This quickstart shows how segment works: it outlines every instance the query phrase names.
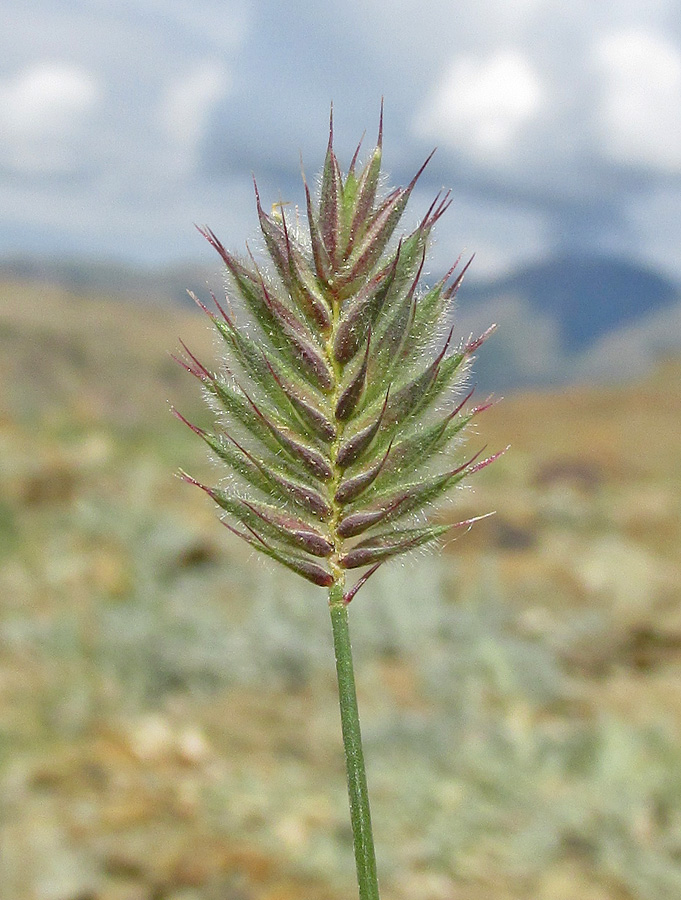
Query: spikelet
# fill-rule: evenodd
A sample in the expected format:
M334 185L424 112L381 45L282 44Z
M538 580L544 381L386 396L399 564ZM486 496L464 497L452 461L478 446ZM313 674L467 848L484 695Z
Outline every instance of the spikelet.
M437 540L453 526L429 524L424 514L457 484L501 455L455 462L450 455L470 421L489 405L469 406L472 391L461 399L471 356L491 331L456 346L446 324L451 319L450 307L469 263L456 275L457 266L428 291L419 285L432 228L451 204L450 194L438 195L416 230L395 241L395 232L408 201L429 157L408 185L381 196L379 186L382 152L382 110L378 141L363 169L357 172L357 151L344 178L333 149L332 118L318 204L314 202L303 174L307 223L305 231L287 219L283 204L268 216L255 186L257 213L270 265L264 272L249 252L247 261L231 254L209 228L198 229L223 259L228 278L228 302L211 311L197 300L225 342L225 363L218 371L209 370L186 349L181 364L201 382L220 418L215 431L208 432L189 424L225 466L231 477L219 487L206 487L183 473L185 479L202 488L225 512L224 524L250 545L315 584L325 587L344 579L345 570L370 567L345 597L346 603L383 561Z

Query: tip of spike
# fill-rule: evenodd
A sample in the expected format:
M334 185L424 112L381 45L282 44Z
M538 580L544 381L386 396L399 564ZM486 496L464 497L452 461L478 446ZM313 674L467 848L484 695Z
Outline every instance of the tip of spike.
M468 476L485 468L505 454L510 449L510 445L507 446L491 456L472 466L466 471Z
M451 190L447 190L443 197L442 190L438 193L423 219L420 226L423 231L429 231L451 206L453 199L451 196Z
M348 173L354 173L358 157L366 133L365 131L362 135L351 160L349 168Z
M414 176L408 186L405 190L409 192L413 189L423 172L429 163L436 152L437 148L434 148L428 156L420 168Z
M254 190L256 201L257 210L260 215L263 212L260 197L256 179L255 174L252 172L251 174Z
M194 292L188 289L187 294L200 309L205 313L211 317L210 311L196 295Z
M198 487L205 491L209 490L208 488L192 476L182 469L178 469L177 475L181 480L187 483Z
M459 274L454 281L443 293L443 298L447 300L453 299L457 293L462 283L465 276L475 257L475 253L473 253ZM462 255L460 255L455 264L446 276L442 284L446 283L446 282L457 267Z
M190 422L174 407L171 406L170 409L171 413L180 421L190 428L193 432L202 437L204 437L209 433L204 430Z
M484 451L486 448L486 444L470 458L449 473L452 476L458 475L463 472L468 475L477 470L477 466L473 465L478 458Z
M333 145L333 100L330 104L329 125L329 132L328 151L331 152Z
M474 524L490 517L496 515L496 511L489 511L489 512L454 523L451 527L454 529L464 528L469 529Z
M467 355L471 354L477 350L497 328L496 322L488 328L480 335L476 339L471 338L466 344L464 348L464 353Z
M490 395L483 403L475 407L470 411L472 416L477 415L497 405L503 398Z

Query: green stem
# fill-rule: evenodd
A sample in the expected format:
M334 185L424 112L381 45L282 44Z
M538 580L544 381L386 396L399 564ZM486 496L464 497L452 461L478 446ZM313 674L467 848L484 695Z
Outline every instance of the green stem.
M348 621L348 607L343 601L343 584L340 580L331 585L329 601L334 641L343 740L345 751L350 810L360 900L378 900L379 896L374 845L367 784L363 754Z

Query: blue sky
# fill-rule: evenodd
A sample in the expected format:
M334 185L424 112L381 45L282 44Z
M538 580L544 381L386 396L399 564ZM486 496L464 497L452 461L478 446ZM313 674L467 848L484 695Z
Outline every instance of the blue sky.
M439 271L463 250L476 251L476 275L493 275L560 249L615 253L651 264L681 281L681 5L675 0L623 0L615 5L582 0L462 0L458 2L339 0L334 3L221 0L4 0L0 14L0 253L88 255L159 264L211 258L191 223L209 223L229 246L239 250L256 229L251 172L256 175L264 200L300 203L299 153L310 177L322 166L330 100L334 101L337 152L346 165L364 130L368 147L375 136L381 95L385 97L385 167L393 184L407 181L434 145L439 148L414 198L414 221L442 186L453 189L454 203L440 224L431 269Z

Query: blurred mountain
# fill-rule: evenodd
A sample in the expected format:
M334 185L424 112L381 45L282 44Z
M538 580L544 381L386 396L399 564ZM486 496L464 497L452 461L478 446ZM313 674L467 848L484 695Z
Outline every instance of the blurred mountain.
M610 332L632 324L669 307L681 297L679 286L657 272L640 264L616 258L597 256L567 256L555 257L522 267L510 275L481 284L466 286L466 301L484 302L497 297L514 297L526 300L532 313L543 316L547 314L557 322L560 344L568 352L582 351Z
M480 349L475 370L477 380L482 390L557 386L579 382L620 380L645 375L661 358L681 352L681 288L659 273L643 265L611 257L560 256L524 266L509 275L482 283L466 283L462 288L455 318L459 333L480 333L493 321L499 326L496 334Z

